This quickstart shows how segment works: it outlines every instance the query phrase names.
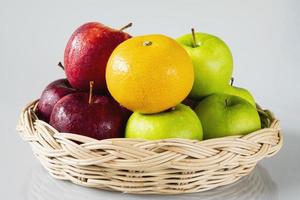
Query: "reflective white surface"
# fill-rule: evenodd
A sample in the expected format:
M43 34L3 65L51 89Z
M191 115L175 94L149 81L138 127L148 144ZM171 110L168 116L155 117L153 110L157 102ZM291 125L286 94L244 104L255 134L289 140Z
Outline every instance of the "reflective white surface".
M1 140L0 145L0 193L1 199L34 199L70 199L74 200L85 199L207 199L240 199L295 200L300 198L300 85L299 81L300 71L300 1L294 0L249 0L243 1L237 0L215 1L193 0L140 1L136 0L82 1L77 0L69 1L52 0L47 2L34 0L23 1L9 0L0 0L0 105ZM247 88L252 92L256 100L264 107L271 109L281 121L284 134L284 147L276 156L262 161L252 174L235 184L207 192L187 195L165 196L151 196L131 195L85 188L66 182L52 179L40 165L34 157L28 144L21 140L15 130L19 112L25 104L39 96L43 88L50 82L64 76L63 72L56 66L58 62L63 60L63 51L69 36L76 27L87 21L99 21L114 27L120 27L129 22L134 22L134 26L127 31L133 35L156 33L161 33L176 37L189 32L191 26L198 30L215 34L227 42L233 53L234 61L234 74L236 85Z

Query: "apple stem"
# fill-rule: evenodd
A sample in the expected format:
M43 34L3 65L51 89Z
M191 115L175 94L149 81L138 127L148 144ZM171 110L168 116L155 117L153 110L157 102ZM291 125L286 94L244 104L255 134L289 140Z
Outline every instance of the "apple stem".
M122 31L132 26L133 24L134 23L130 23L126 25L119 29L121 31Z
M65 70L65 69L61 62L60 63L59 61L58 66L64 70Z
M231 80L230 85L233 86L234 81L234 77L231 77Z
M95 81L90 81L89 83L90 87L89 94L89 98L88 103L91 104L92 102L93 86L94 82Z
M197 47L196 39L195 35L195 31L194 28L191 28L192 35L193 41L193 46L194 48Z
M226 97L225 102L226 108L228 105L228 99Z

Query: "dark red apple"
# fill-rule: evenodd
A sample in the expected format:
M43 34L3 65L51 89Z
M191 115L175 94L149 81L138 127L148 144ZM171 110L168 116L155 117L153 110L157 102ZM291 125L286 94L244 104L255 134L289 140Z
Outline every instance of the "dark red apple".
M76 90L72 88L67 79L59 79L49 84L44 90L39 100L36 113L37 113L38 118L46 122L49 122L52 111L55 104L63 97L68 94L76 92Z
M121 111L124 119L126 119L127 122L127 119L131 116L132 112L133 111L131 111L119 104L120 106Z
M94 95L89 101L89 94L85 93L73 93L75 94L70 94L60 99L54 107L50 120L50 124L60 132L74 133L98 139L114 138L119 137L123 137L125 127L127 120L129 116L125 115L119 104L110 97L106 96L100 96Z
M182 103L188 106L193 109L196 107L198 102L187 97L187 98L182 101Z
M72 86L77 89L84 90L88 91L89 87L89 81L94 81L94 93L103 93L107 90L105 76L106 65L109 58L113 50L121 43L131 37L130 35L122 31L124 29L117 30L106 26L100 23L95 22L91 22L85 24L81 26L74 32L69 40L65 49L64 55L64 59L65 71L67 78Z

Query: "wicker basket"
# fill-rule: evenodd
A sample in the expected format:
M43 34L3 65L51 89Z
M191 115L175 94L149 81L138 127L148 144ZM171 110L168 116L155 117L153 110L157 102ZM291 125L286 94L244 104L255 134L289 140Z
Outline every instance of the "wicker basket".
M263 110L258 106L263 128L244 136L235 136L199 141L182 139L146 140L118 138L114 139L98 140L83 136L67 133L60 133L48 124L38 119L34 112L38 101L34 101L24 108L20 116L17 128L22 138L30 144L35 155L52 176L58 179L68 180L83 186L111 190L115 190L127 193L152 194L171 194L200 192L232 183L249 174L259 160L276 154L282 146L282 135L279 124L270 111Z

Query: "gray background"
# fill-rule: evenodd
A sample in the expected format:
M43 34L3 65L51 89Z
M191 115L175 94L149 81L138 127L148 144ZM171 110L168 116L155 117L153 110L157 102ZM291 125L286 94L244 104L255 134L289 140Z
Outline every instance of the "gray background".
M232 199L236 198L243 199L298 199L300 186L300 163L299 159L300 125L300 86L299 82L300 66L299 62L300 54L300 1L292 0L272 1L268 0L242 1L237 0L217 1L176 0L168 1L117 1L113 0L105 1L32 1L4 1L0 0L0 77L1 96L0 100L1 112L0 117L2 142L0 144L0 190L1 198L16 199L80 199L84 198L95 199L150 199L155 198L172 199ZM64 76L63 71L56 66L59 61L63 60L63 52L67 41L73 31L80 25L89 21L98 21L113 27L118 28L129 22L134 22L134 26L127 31L133 35L160 33L175 37L189 32L191 27L195 27L197 31L212 33L223 39L231 48L234 58L234 69L235 85L249 89L260 104L272 110L280 118L285 136L284 148L275 157L262 161L252 175L255 180L249 178L244 180L243 184L237 184L220 190L219 194L215 191L202 194L170 197L133 196L82 188L69 183L54 180L48 176L33 156L28 145L20 139L15 129L19 113L22 107L30 101L38 98L42 90L49 82ZM240 190L240 185L245 186L250 196L236 192ZM259 183L263 186L259 189L255 188Z

